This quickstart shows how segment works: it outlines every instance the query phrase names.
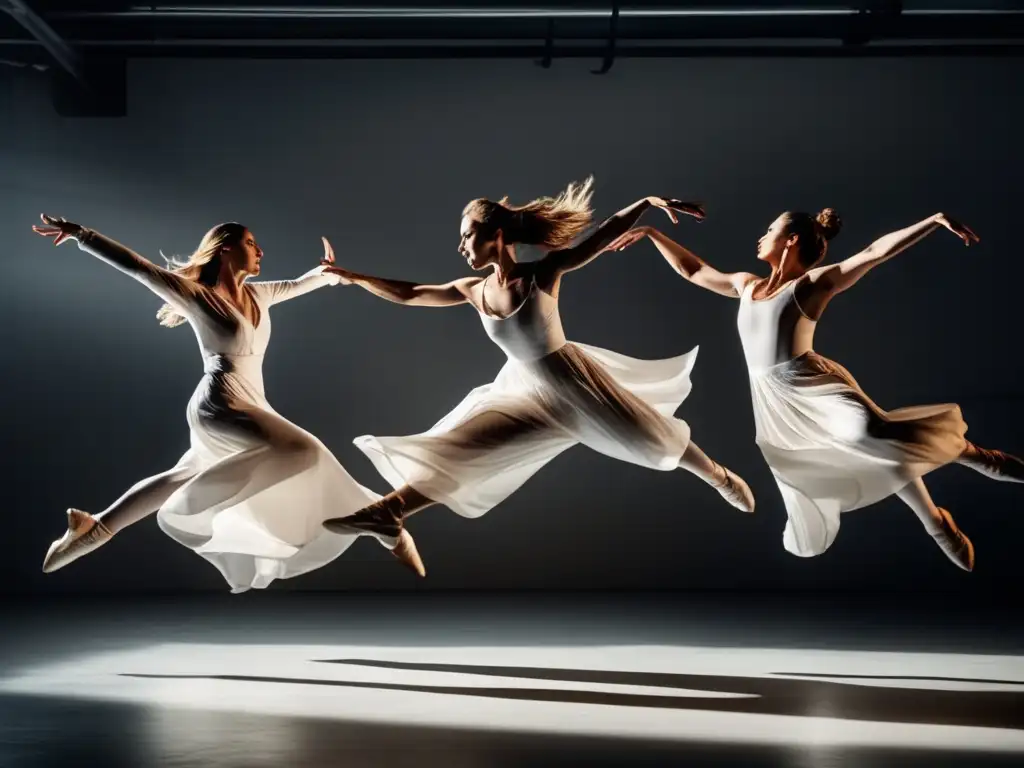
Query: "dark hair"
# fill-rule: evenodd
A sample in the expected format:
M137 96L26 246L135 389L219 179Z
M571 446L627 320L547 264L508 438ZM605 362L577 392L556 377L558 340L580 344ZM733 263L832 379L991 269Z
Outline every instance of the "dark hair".
M593 213L590 204L592 194L593 176L580 183L572 183L555 198L541 197L521 206L510 206L507 197L496 202L483 198L474 199L464 207L463 215L478 221L485 236L490 238L499 228L503 233L506 242L541 245L552 251L566 247L591 223Z
M825 208L815 216L802 212L785 212L785 231L788 236L797 236L800 246L798 253L800 262L805 268L809 269L819 263L826 255L827 243L839 233L842 223L839 215L833 208Z

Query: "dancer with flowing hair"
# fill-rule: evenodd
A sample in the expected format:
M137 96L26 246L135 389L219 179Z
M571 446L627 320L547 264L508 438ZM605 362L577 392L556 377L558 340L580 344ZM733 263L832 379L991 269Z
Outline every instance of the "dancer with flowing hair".
M356 511L381 497L354 481L319 440L273 411L264 394L262 363L270 339L270 307L340 280L320 267L295 280L255 282L248 279L260 274L263 252L246 226L230 221L208 231L190 258L163 269L102 234L45 213L35 231L59 244L73 238L83 250L142 283L165 302L156 315L165 328L190 323L203 355L204 374L185 411L192 445L173 468L139 482L99 515L68 509L68 531L49 547L42 570L52 572L107 543L116 533L154 513L163 532L208 560L219 570L234 592L265 587L274 579L289 578L325 565L344 551L355 537L325 532L322 521Z
M592 261L608 243L626 231L650 208L661 208L676 223L675 211L703 219L702 206L655 197L644 198L606 220L578 244L572 245L591 223L592 177L581 184L572 184L556 198L541 198L520 207L484 199L473 200L464 208L458 250L473 271L488 271L487 277L467 277L442 285L426 285L359 274L327 263L328 269L349 284L355 284L384 299L409 306L442 307L470 304L477 312L488 336L508 357L493 383L473 389L451 412L425 433L402 437L361 436L354 441L395 490L354 515L325 522L326 528L341 533L368 532L410 542L398 556L422 576L425 568L404 525L404 518L433 504L443 504L464 517L478 517L500 503L556 455L579 443L607 456L657 470L687 469L716 489L733 506L752 513L755 501L744 480L706 456L690 438L689 425L672 416L691 390L690 374L698 350L664 360L639 360L565 339L558 304L562 277ZM527 262L522 257L529 246L541 250L541 257Z
M838 233L842 221L832 208L815 215L791 211L778 216L758 242L757 257L772 268L768 278L745 272L723 273L652 227L636 227L608 246L610 250L622 250L648 237L678 275L698 286L739 301L738 328L748 369L756 429L756 441L777 482L789 517L782 539L788 552L805 557L820 555L832 545L840 526L840 514L872 504L894 494L910 507L948 558L965 571L974 569L974 547L947 510L935 505L922 479L928 472L951 463L963 464L993 479L1024 482L1024 462L1015 456L977 446L965 438L967 428L957 404L943 404L884 411L869 398L845 368L813 351L814 334L824 309L835 296L849 289L871 270L939 229L948 229L967 246L979 241L973 230L941 213L883 236L857 254L839 262L821 266L830 240Z

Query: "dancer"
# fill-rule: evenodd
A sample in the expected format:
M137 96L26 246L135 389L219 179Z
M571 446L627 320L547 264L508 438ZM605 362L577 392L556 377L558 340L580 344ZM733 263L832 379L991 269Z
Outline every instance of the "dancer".
M403 518L439 502L465 517L479 517L506 498L551 459L577 442L613 458L658 470L687 469L712 486L733 506L752 513L755 501L744 480L710 459L691 440L688 424L672 416L691 389L690 374L698 349L671 359L643 361L565 340L557 300L562 276L591 262L606 244L629 229L649 207L661 208L676 223L675 211L704 218L700 205L653 197L644 198L609 218L577 246L569 246L591 222L592 179L570 186L556 198L541 198L520 207L484 199L473 200L464 209L458 250L474 271L490 271L486 277L468 277L443 285L423 285L359 274L328 264L329 271L391 302L413 306L446 307L470 303L477 311L487 334L509 359L492 383L472 390L455 409L424 434L402 437L363 436L354 441L396 491L350 517L325 522L330 530L344 533L367 532L395 537L405 532ZM524 246L537 246L546 253L535 261L521 261ZM408 563L424 576L422 561Z
M105 236L65 220L45 215L35 232L54 239L55 246L73 238L82 249L139 281L166 302L156 315L163 326L174 327L187 321L196 333L206 371L188 405L186 414L192 446L172 469L139 482L104 511L94 516L76 509L68 509L68 531L50 547L42 566L45 573L57 570L109 541L114 534L157 511L161 530L214 564L235 592L265 587L274 579L292 577L325 565L344 551L355 539L324 532L322 521L357 510L381 497L355 482L318 439L276 414L265 398L261 366L271 333L269 311L275 304L340 281L320 267L295 280L252 282L246 278L260 274L263 252L248 229L237 223L222 223L209 231L188 261L161 268Z
M833 297L851 287L866 273L942 227L950 231L968 245L979 241L974 231L940 213L882 237L856 255L835 264L820 266L829 241L838 233L842 221L832 208L816 215L788 211L777 218L758 242L758 257L772 268L767 279L747 272L721 273L661 232L649 227L636 227L608 246L610 250L623 250L647 236L677 273L697 286L740 300L738 326L749 374L756 429L756 441L777 482L789 516L782 540L787 551L803 557L821 555L833 542L840 526L840 513L868 506L894 493L912 509L945 554L962 569L973 570L975 548L945 509L935 506L921 477L936 468L956 461L997 480L1024 481L1024 461L1007 454L980 448L964 438L967 427L956 404L947 404L883 411L867 396L845 368L813 351L813 335L824 309Z

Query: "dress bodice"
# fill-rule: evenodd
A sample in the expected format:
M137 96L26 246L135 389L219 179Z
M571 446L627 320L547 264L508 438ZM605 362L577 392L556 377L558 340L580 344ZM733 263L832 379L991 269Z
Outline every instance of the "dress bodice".
M556 351L565 345L566 341L560 317L557 298L539 288L532 273L527 297L512 314L504 318L494 317L486 306L485 285L481 285L481 321L488 336L512 360L535 360Z
M187 318L196 336L204 362L204 370L208 373L231 372L244 376L262 391L262 363L271 335L271 322L269 308L263 299L259 284L249 286L250 293L259 311L256 325L233 306L227 305L227 313L220 312L212 302L195 302L198 306Z
M262 360L268 346L271 334L270 307L323 286L338 284L339 278L320 266L296 279L253 282L247 283L246 287L259 310L256 326L237 309L212 295L211 289L168 269L159 267L117 242L92 230L83 229L75 236L80 248L137 280L166 302L189 323L195 333L204 361L206 374L230 372L247 377L257 389L262 389Z
M803 312L796 299L796 286L799 281L794 280L768 299L753 300L754 282L749 283L742 293L737 319L737 325L748 369L751 374L788 361L811 348L816 323Z

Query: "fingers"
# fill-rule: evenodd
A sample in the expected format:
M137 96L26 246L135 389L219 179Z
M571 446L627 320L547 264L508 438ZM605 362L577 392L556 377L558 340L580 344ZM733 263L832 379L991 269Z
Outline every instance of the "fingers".
M33 225L32 229L38 234L49 237L54 237L54 246L59 245L68 239L73 236L73 231L77 227L74 225L69 225L65 219L42 213L39 218L47 226Z
M670 211L677 211L693 217L702 222L706 216L706 211L702 203L689 202L673 199L668 199L663 201L663 210ZM668 214L674 223L678 223L677 218L672 214Z
M703 203L695 202L672 201L675 207L682 212L687 214L701 221L706 217L706 211Z
M969 246L973 243L981 242L979 236L968 226L945 217L944 225L964 242L965 246Z
M644 237L645 233L641 230L631 230L608 244L605 250L622 251L634 244Z
M335 258L332 246L326 237L321 237L324 247L324 253L323 262L334 264Z

